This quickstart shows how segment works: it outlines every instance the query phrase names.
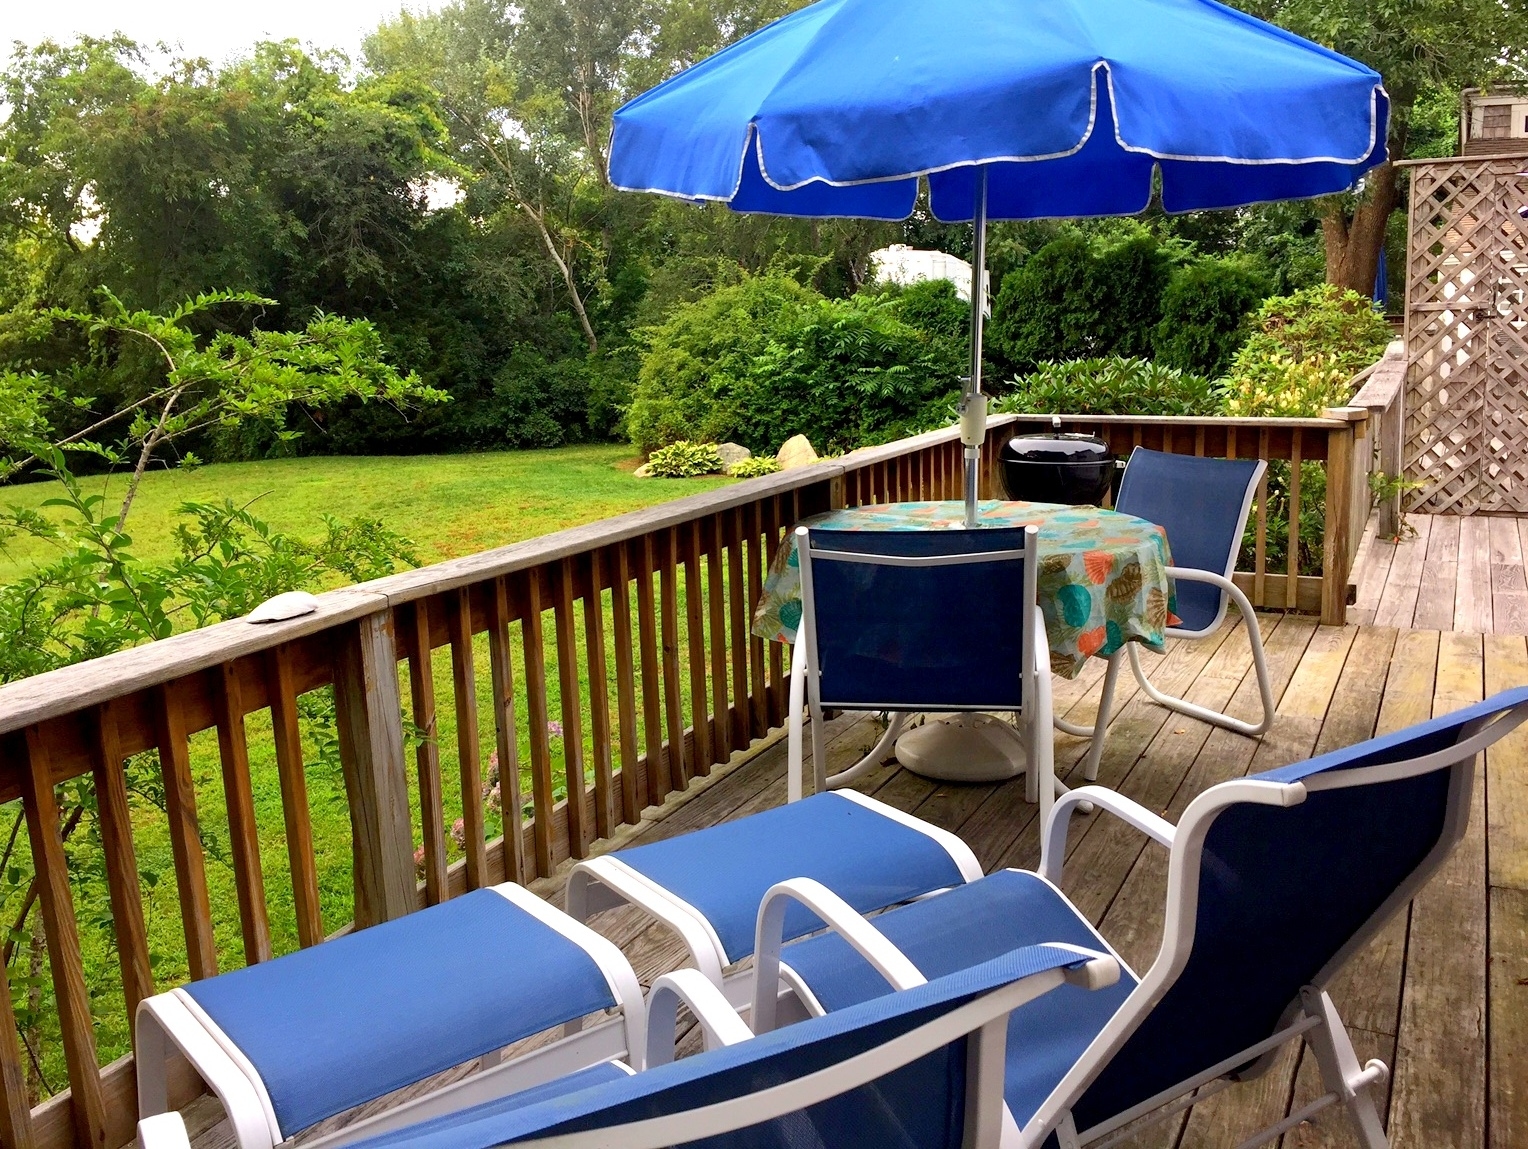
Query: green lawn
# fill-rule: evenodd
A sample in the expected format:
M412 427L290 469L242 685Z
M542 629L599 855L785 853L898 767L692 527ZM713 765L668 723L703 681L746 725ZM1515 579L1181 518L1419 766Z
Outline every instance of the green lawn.
M216 465L148 473L127 522L139 558L149 560L170 556L176 508L186 501L254 503L253 512L278 531L305 537L319 535L321 515L374 517L415 541L422 562L428 563L479 551L703 491L731 481L718 477L684 480L634 480L630 475L640 461L628 446L604 444L547 450L407 457L321 457ZM58 492L54 483L11 487L0 494L0 504L34 508ZM44 555L40 544L22 541L0 556L0 581L13 576L21 562ZM123 494L122 477L86 479L87 491L105 493L113 510Z

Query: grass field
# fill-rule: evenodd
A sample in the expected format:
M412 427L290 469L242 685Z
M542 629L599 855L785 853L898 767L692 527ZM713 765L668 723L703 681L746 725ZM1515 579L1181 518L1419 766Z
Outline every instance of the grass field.
M303 538L321 533L321 516L372 516L415 541L422 562L440 561L713 488L730 480L634 480L630 474L637 462L627 447L602 445L545 451L407 458L322 458L225 465L151 474L145 480L128 525L139 557L153 560L171 554L175 510L183 501L255 501L256 512L274 528ZM130 1049L98 831L88 816L67 844L99 1052L103 1063ZM164 989L187 977L174 864L165 816L154 797L159 769L152 753L133 761L129 774L137 853L155 980ZM304 722L306 775L325 930L339 929L352 913L349 813L342 776L332 753L323 753L323 724ZM191 756L220 968L235 968L244 963L216 734L207 730L192 737ZM252 781L274 949L281 954L297 947L280 790L267 711L247 719ZM449 650L441 649L434 660L447 826L462 813ZM34 1024L25 1036L42 1071L44 1096L66 1083L52 990L43 962ZM487 688L486 635L476 639L480 748L485 767L494 746L494 720ZM562 717L554 633L548 626L545 647L550 715ZM35 508L58 491L48 483L0 492L0 502ZM12 998L24 1015L28 980L29 946L22 945L11 970ZM12 577L42 550L14 549L0 560L0 581ZM585 762L591 758L588 671L579 669ZM681 585L679 650L685 712L689 711L684 591ZM528 761L528 718L523 690L516 693L521 770ZM25 880L0 897L0 927L12 924ZM518 622L511 629L515 681L524 683L523 637ZM88 488L120 499L121 480L91 479ZM564 784L561 735L553 737L554 770ZM488 838L501 834L501 819L489 812ZM613 700L615 685L612 666L603 687ZM26 857L26 833L21 829L19 857ZM7 821L20 811L13 803L3 810ZM412 818L419 835L417 791ZM405 667L401 695L410 697ZM580 619L576 648L585 646Z
M464 555L713 488L731 480L715 477L686 480L631 479L639 460L628 446L604 444L547 450L436 456L368 457L320 457L206 466L148 473L127 520L137 557L147 560L170 557L176 508L186 501L253 503L252 512L279 531L307 538L322 533L321 516L371 516L415 541L422 563ZM15 486L0 492L0 504L35 508L59 492L55 483ZM15 576L22 563L45 556L43 544L22 540L0 557L0 582ZM113 511L122 497L124 479L113 477L85 479L87 492L105 494Z

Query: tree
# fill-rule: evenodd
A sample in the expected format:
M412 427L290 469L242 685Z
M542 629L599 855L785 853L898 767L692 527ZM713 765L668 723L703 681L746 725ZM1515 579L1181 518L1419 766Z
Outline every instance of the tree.
M1389 147L1392 160L1409 156L1415 109L1431 89L1452 92L1502 76L1528 43L1528 6L1500 0L1253 0L1245 6L1251 13L1368 64L1381 74L1391 99ZM1327 281L1368 295L1372 288L1390 214L1400 204L1401 190L1393 161L1374 167L1357 193L1329 198L1321 207Z

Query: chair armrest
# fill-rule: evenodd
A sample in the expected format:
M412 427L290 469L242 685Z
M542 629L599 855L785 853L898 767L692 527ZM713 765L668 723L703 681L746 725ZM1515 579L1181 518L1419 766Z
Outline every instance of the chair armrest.
M1107 787L1090 785L1071 790L1057 799L1051 810L1045 829L1040 874L1049 881L1059 884L1065 854L1066 838L1070 817L1074 808L1086 802L1109 812L1169 849L1173 846L1176 830L1174 825L1130 799Z
M189 1135L180 1113L172 1111L141 1119L137 1127L137 1144L140 1149L190 1149Z
M677 1011L681 1002L687 1006L704 1031L706 1051L749 1039L753 1034L719 989L701 972L691 967L664 974L654 982L648 1000L648 1021L646 1063L648 1067L669 1063L673 1058L676 1041Z
M851 946L898 991L923 985L926 979L911 961L860 913L816 879L798 878L778 883L767 892L761 904L756 927L754 1000L750 1020L754 1033L765 1033L774 1028L785 917L790 901L805 906Z

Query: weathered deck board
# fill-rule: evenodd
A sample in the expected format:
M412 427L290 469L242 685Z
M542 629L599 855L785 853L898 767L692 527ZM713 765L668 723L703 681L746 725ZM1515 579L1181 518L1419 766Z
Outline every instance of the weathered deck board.
M1380 1057L1393 1067L1392 1099L1385 1107L1396 1149L1454 1146L1506 1149L1528 1144L1528 830L1528 734L1526 728L1491 753L1477 789L1469 836L1444 873L1336 979L1331 992L1352 1030L1360 1058ZM1528 638L1370 627L1323 628L1299 616L1264 616L1262 622L1279 712L1273 728L1262 740L1247 739L1161 709L1141 696L1129 674L1123 674L1099 780L1173 819L1207 786L1390 731L1528 679ZM1062 885L1138 970L1148 965L1160 942L1166 853L1097 812L1074 819ZM900 769L893 761L868 773L858 788L962 835L987 868L1034 865L1040 850L1034 807L1024 801L1022 781L986 786L937 785ZM1320 1082L1308 1050L1287 1050L1269 1071L1123 1143L1155 1149L1228 1146L1320 1094ZM785 742L777 737L714 772L688 795L674 795L621 841L656 840L779 804L785 795ZM1245 631L1237 625L1202 643L1173 643L1165 657L1147 659L1153 678L1165 689L1245 716L1256 712L1257 692ZM682 960L677 942L624 910L597 918L598 928L627 951L644 983ZM827 745L832 767L838 768L862 756L880 732L871 719L850 715L835 720ZM1328 1110L1283 1137L1284 1149L1355 1146L1341 1110ZM1056 711L1084 724L1092 719L1103 664L1094 662L1076 682L1056 681ZM197 1106L196 1149L220 1149L230 1143L213 1101ZM1073 785L1081 783L1082 740L1057 736L1057 771ZM1471 530L1467 521L1460 531L1459 580L1463 581ZM536 887L557 901L562 885L556 877Z
M1434 516L1414 514L1407 517L1416 534L1399 540L1370 539L1363 568L1355 572L1358 595L1347 613L1350 623L1487 634L1528 634L1528 586L1524 573L1524 556L1528 554L1528 516Z

